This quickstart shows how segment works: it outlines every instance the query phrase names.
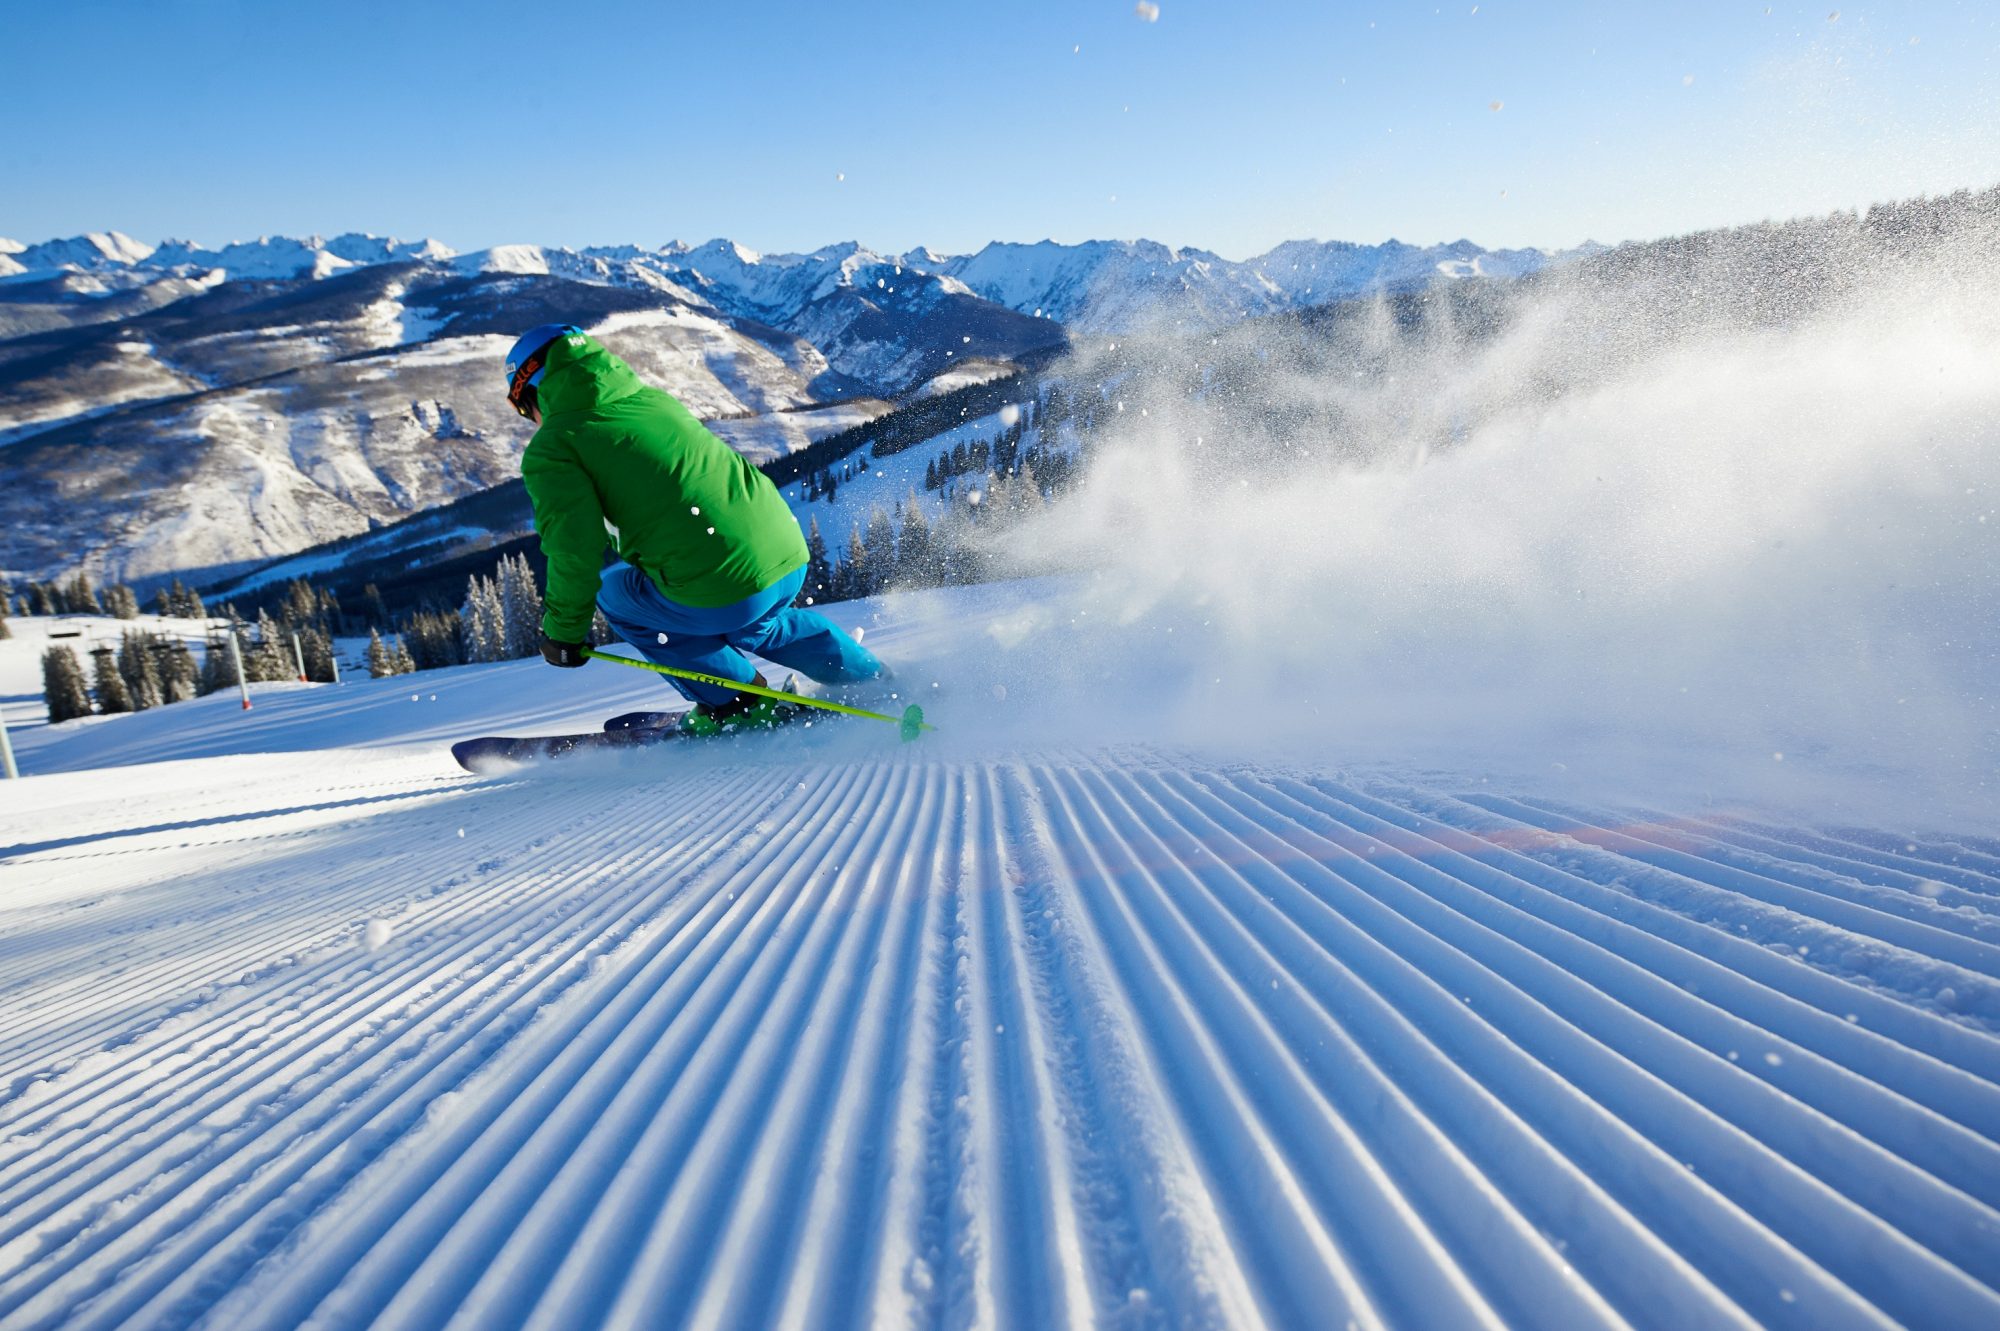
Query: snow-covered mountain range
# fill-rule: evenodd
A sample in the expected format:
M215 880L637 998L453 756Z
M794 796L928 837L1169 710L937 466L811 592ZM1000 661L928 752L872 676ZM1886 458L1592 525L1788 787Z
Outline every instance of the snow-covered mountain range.
M326 277L358 267L407 260L446 264L461 272L551 275L592 282L640 286L706 300L731 313L780 321L847 289L883 299L899 293L973 294L1023 314L1055 320L1082 332L1120 332L1175 320L1220 321L1468 275L1520 276L1574 253L1533 249L1486 250L1467 240L1420 247L1392 239L1378 245L1291 240L1241 263L1198 249L1179 249L1148 240L990 244L971 254L949 256L924 248L895 256L849 241L802 254L762 254L721 237L697 246L675 241L654 249L630 245L570 249L517 243L461 254L434 240L408 242L356 233L327 238L266 237L213 249L178 239L152 247L114 230L27 246L0 239L0 277L84 276L118 289L168 277L190 280L279 280Z
M803 254L759 254L731 241L574 249L515 244L461 254L433 240L409 242L366 235L271 237L213 247L175 239L153 247L114 230L32 244L0 242L0 574L51 577L79 568L117 579L219 575L391 521L510 477L527 435L498 393L495 365L519 328L555 318L585 325L705 418L735 422L728 435L749 453L786 451L887 409L888 401L960 378L969 361L984 373L1057 353L1072 333L1203 326L1460 277L1530 273L1556 257L1538 251L1292 242L1245 264L1145 241L990 245L971 255L881 254L852 241Z

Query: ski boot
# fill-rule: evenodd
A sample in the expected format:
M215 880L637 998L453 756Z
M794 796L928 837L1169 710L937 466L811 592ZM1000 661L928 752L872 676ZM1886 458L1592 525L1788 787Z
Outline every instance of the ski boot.
M741 692L728 702L717 704L697 704L682 716L680 726L683 733L695 737L708 738L741 732L774 729L798 717L805 709L779 700ZM770 687L760 672L750 682L759 687Z

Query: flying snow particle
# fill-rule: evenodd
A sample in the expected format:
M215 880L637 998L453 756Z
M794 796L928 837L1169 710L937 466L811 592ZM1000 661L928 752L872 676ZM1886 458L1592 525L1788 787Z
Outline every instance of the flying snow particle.
M1783 1059L1781 1055L1775 1051L1767 1052L1763 1055L1764 1060L1769 1066L1776 1067L1782 1065Z
M886 278L878 278L877 284L879 288L886 288Z
M863 640L866 630L865 626L857 626L851 631L851 635L855 642L859 642Z
M1073 54L1080 54L1080 44L1073 47Z
M421 694L411 694L411 700L413 703L421 701Z
M971 339L969 335L963 337L962 340L963 343L969 344L972 339Z
M992 696L997 701L1005 701L1007 694L1007 690L1004 684L997 683L992 686Z
M836 173L836 182L844 182L845 178L844 172Z
M393 928L386 920L373 919L368 921L361 935L360 943L362 950L371 952L376 951L387 945L393 934Z
M982 492L977 490L969 491L968 498L968 502L975 506L981 503L983 496Z
M1839 21L1841 14L1840 10L1833 10L1827 16L1827 22L1831 23L1835 23Z
M714 535L716 530L712 525L706 529L707 534Z
M664 632L657 633L657 642L661 645L667 645L669 641L669 635Z
M1489 111L1494 112L1498 112L1503 109L1504 103L1499 100L1495 100L1489 103Z
M1034 312L1034 317L1038 318L1043 317L1043 310L1041 307L1037 307Z
M1020 409L1018 405L1009 403L1003 406L998 413L1001 422L1004 426L1011 427L1020 419Z
M1135 5L1135 14L1142 20L1146 22L1157 22L1160 15L1160 6L1150 0L1139 0Z
M1695 82L1695 75L1691 73L1683 76L1683 86L1692 86Z

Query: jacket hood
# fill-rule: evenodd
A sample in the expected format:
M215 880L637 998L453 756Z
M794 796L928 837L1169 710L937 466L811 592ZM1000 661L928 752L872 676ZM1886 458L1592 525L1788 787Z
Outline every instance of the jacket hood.
M544 420L572 413L586 413L599 406L625 398L641 391L645 385L628 365L587 335L558 339L550 348L543 377L537 388L538 401Z

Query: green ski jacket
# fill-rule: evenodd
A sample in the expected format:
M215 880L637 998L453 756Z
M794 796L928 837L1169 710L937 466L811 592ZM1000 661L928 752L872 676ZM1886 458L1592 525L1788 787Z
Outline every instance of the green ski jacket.
M558 642L587 640L607 542L625 560L644 572L667 599L689 606L712 609L745 599L806 564L808 550L796 519L770 479L708 430L675 398L642 383L629 366L586 335L570 335L552 345L537 393L543 420L523 455L522 468L548 570L543 631Z

